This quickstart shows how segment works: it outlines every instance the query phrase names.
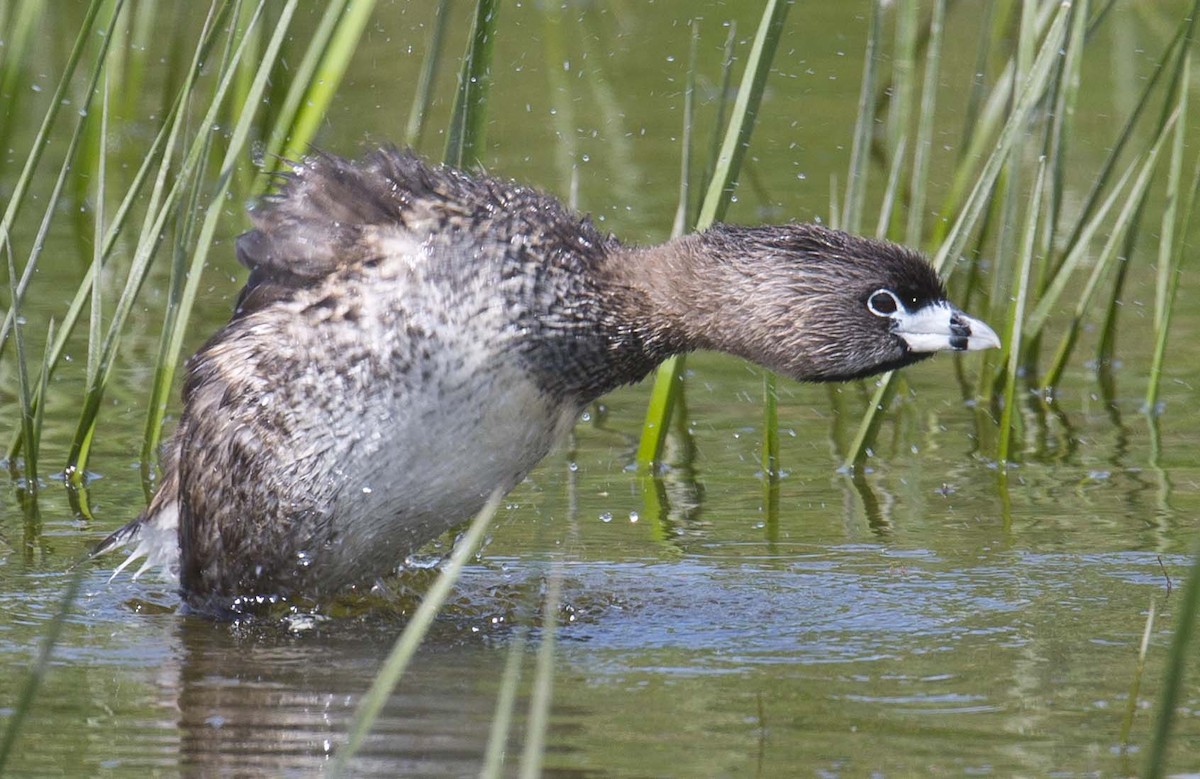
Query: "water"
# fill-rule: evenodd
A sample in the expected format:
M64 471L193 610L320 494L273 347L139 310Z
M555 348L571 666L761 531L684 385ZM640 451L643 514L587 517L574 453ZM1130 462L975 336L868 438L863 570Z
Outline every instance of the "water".
M505 661L556 560L564 578L545 769L560 776L1128 775L1140 770L1178 596L1196 529L1200 419L1190 412L1199 378L1191 353L1200 313L1184 290L1176 317L1159 429L1138 412L1147 368L1153 278L1147 258L1134 258L1111 400L1086 366L1095 339L1082 342L1052 413L1031 402L1021 411L1029 433L1024 460L1003 485L987 456L997 433L988 416L962 402L956 367L972 378L979 358L940 358L913 368L864 476L854 480L836 470L871 388L780 385L783 478L771 511L760 472L762 374L737 360L705 355L689 360L689 436L670 439L670 467L651 493L630 469L647 388L618 390L580 424L569 450L553 455L514 492L354 767L359 775L471 775L480 767ZM151 577L106 581L115 559L84 567L84 586L17 743L13 775L254 774L308 775L326 765L359 701L433 574L421 570L397 581L393 595L326 621L230 626L179 616L174 594ZM553 104L538 7L503 4L488 168L564 194L570 180L556 164L554 134L567 105L579 167L579 201L606 227L631 240L661 240L672 220L690 3L570 6L564 20L572 99ZM7 718L78 559L144 505L138 470L141 427L166 282L164 269L146 283L108 398L90 468L95 475L81 499L47 476L34 514L21 511L12 482L0 494L0 715ZM867 7L809 3L794 8L750 153L765 200L744 188L731 220L805 219L826 214L830 177L844 175L857 90ZM402 4L382 4L318 142L344 153L396 136L405 119L430 10ZM1089 57L1074 158L1082 182L1104 157L1115 117L1128 109L1128 78L1142 77L1166 38L1127 17L1109 22L1129 56ZM188 335L191 350L227 316L239 278L228 239L245 226L231 208ZM65 220L28 310L33 354L49 315L58 316L83 267ZM82 386L83 341L52 385L42 459L47 473L64 463ZM701 139L706 137L727 18L736 17L742 38L754 29L756 6L703 5ZM1200 772L1199 669L1193 661L1171 752L1176 771ZM1122 754L1119 733L1150 601L1158 609L1129 754ZM976 24L964 7L951 14L947 60L971 67ZM527 649L508 766L519 762L539 629ZM424 152L437 158L452 76L446 72ZM0 366L2 419L14 420L17 402L10 354ZM447 46L460 51L467 8L457 8ZM961 89L948 83L943 98L949 117L961 108ZM136 123L114 132L118 140L145 136ZM89 502L94 521L80 519L71 500ZM948 117L939 138L953 144L958 126ZM934 167L952 162L952 148L939 150Z

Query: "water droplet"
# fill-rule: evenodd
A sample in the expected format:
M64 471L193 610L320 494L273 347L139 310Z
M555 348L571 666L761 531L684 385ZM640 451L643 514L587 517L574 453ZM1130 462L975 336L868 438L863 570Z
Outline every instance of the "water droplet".
M629 519L631 523L635 523L639 521L639 516L638 512L634 511L630 511L629 515Z
M600 516L601 521L607 523L611 522L613 518L612 512L603 512Z

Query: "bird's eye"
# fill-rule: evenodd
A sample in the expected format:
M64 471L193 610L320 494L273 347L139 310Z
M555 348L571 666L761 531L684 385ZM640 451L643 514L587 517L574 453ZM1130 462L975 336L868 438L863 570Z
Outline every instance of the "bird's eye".
M873 293L867 301L867 307L874 314L881 317L888 317L897 312L900 307L900 303L896 295L888 289L880 289Z

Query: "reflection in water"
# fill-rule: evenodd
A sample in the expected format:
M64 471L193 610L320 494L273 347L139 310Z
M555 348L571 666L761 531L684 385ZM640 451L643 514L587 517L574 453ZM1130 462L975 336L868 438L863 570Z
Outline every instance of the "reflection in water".
M293 636L281 629L252 627L236 629L195 619L181 619L176 638L183 649L177 690L182 764L206 776L251 771L269 775L291 772L309 774L326 765L347 730L360 694L367 688L401 625L379 626L365 631L361 625L317 627L318 635ZM478 771L495 698L479 687L480 646L444 632L428 643L398 691L393 695L354 763L355 775L464 775Z

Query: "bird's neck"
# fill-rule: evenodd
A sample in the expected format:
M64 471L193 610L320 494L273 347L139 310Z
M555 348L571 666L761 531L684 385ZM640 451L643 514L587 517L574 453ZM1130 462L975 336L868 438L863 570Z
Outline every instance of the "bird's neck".
M747 275L736 257L725 257L722 247L710 245L703 234L692 234L649 247L622 247L609 262L606 275L613 285L616 298L622 300L631 321L649 345L657 359L699 349L722 351L762 361L754 345L758 335L745 329L747 324L763 313L756 311L751 288L759 282Z

